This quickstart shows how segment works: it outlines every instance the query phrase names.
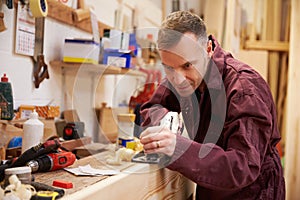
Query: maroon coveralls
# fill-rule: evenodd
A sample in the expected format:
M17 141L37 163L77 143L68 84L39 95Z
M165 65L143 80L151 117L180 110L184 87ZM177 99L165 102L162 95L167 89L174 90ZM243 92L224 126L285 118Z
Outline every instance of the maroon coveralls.
M281 140L277 125L275 107L269 87L262 77L253 69L247 65L233 58L231 54L225 52L213 37L214 53L205 76L205 80L198 89L196 103L184 103L184 98L180 98L167 79L163 80L150 100L140 107L144 121L142 126L157 125L162 117L169 111L182 112L187 130L192 140L177 134L177 142L175 151L167 168L177 171L197 184L197 199L211 200L226 199L233 200L258 199L267 200L271 199L278 200L285 199L285 185L282 168L276 145ZM202 158L198 152L202 149L209 149L209 153ZM225 91L225 99L221 99L222 90ZM222 112L218 113L223 107L225 114L222 118ZM217 132L218 128L213 128L221 125L221 131ZM212 106L220 107L213 111ZM216 78L221 77L222 82ZM204 139L209 135L208 139Z

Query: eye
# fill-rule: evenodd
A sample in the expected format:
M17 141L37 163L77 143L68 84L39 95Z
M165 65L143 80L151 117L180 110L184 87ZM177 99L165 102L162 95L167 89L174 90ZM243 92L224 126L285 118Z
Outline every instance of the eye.
M189 62L185 63L183 66L184 68L188 68L192 66L193 65Z

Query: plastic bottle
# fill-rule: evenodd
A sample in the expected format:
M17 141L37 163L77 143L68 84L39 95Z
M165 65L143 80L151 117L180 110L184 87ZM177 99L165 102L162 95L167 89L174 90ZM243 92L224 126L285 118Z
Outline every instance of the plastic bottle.
M38 114L35 110L30 114L30 118L23 124L23 128L22 147L22 153L23 153L28 149L32 147L37 145L42 142L43 138L44 130L44 125L38 118Z
M5 73L4 74L1 78L0 87L0 101L1 115L1 119L8 120L9 120L13 119L14 115L13 104L13 100L12 87L10 82L8 82L8 78Z

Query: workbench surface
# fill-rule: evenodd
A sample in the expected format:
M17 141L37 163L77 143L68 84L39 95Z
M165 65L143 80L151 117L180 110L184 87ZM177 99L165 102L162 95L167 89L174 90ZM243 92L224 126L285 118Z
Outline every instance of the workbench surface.
M172 171L165 168L161 169L155 164L149 164L126 162L123 161L121 165L117 166L112 166L105 164L106 156L110 153L106 152L102 152L76 161L71 167L76 167L90 164L93 168L102 169L113 169L122 171L119 174L110 176L76 176L64 170L60 170L44 173L40 173L34 174L36 182L46 183L44 184L52 185L53 180L61 180L70 181L74 184L72 189L65 189L65 196L61 199L70 199L74 200L79 199L104 199L106 200L125 199L188 199L194 193L194 183L193 183L180 174Z

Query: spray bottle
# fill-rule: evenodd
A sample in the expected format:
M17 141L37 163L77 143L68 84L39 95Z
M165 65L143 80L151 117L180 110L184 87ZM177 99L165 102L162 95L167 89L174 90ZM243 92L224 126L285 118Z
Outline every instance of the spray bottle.
M10 82L8 82L8 78L5 73L4 74L1 78L0 87L0 99L1 119L8 120L9 120L13 119L14 115L13 104L13 100L12 87Z

